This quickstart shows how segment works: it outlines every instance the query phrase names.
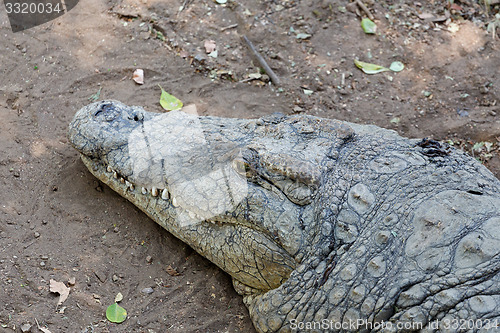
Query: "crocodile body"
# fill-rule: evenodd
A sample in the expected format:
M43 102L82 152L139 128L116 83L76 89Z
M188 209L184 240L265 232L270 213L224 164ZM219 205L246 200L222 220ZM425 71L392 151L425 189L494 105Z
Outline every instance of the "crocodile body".
M152 113L114 101L101 101L82 108L70 124L69 137L88 169L98 178L142 210L160 225L231 275L236 291L242 295L258 332L497 332L500 321L500 181L478 162L461 151L447 148L434 141L405 139L392 131L369 125L360 125L308 116L274 115L255 120L200 117L177 111L162 114Z

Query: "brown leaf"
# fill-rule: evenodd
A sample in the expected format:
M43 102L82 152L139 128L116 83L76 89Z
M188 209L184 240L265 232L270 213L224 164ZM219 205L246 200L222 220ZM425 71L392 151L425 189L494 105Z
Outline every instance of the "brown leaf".
M168 265L166 269L166 271L169 275L174 276L179 276L180 274L179 272L170 265Z
M44 333L51 333L51 331L47 329L40 326L36 318L35 317L35 321L39 330L40 330Z
M196 115L196 116L198 115L197 110L197 108L195 104L190 104L186 106L185 106L180 110L183 112L189 114Z
M50 292L57 293L60 295L58 303L58 305L61 305L67 298L69 296L70 288L66 287L66 286L63 282L59 282L52 279L50 279L50 281L49 288Z
M136 69L133 74L133 79L136 83L140 85L144 84L144 71L141 69Z
M204 43L205 50L207 54L210 53L211 53L216 50L216 44L214 40L205 40Z

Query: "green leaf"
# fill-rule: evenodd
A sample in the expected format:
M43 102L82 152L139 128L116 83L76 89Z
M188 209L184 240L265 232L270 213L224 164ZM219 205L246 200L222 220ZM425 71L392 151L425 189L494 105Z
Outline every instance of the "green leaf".
M110 322L117 323L122 323L127 317L127 313L125 309L120 306L116 303L115 303L107 307L106 313L106 317Z
M479 152L483 149L482 148L485 144L485 142L478 142L473 145L472 150L475 151Z
M305 33L298 33L296 36L297 39L307 39L311 37L312 35Z
M371 20L368 18L363 18L361 22L361 26L363 30L366 34L375 34L377 28L375 23Z
M360 61L359 61L355 59L354 62L357 67L361 69L364 73L369 74L374 74L386 71L389 71L389 69L385 67L373 64Z
M160 104L165 110L170 111L181 109L183 107L183 103L178 99L174 96L167 93L159 84L159 86L161 90Z
M399 72L403 70L404 68L404 64L398 61L394 61L396 62L392 62L389 68L393 71L395 72Z

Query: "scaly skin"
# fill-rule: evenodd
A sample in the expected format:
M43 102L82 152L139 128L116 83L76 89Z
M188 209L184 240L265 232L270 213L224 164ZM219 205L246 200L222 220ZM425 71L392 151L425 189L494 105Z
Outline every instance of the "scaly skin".
M390 130L307 116L274 115L256 120L229 119L188 115L180 111L163 114L152 113L114 101L101 101L82 108L69 127L69 137L88 169L98 178L149 215L152 219L231 275L236 289L243 297L258 332L322 331L337 332L497 332L500 319L500 183L486 168L462 152L445 148L434 142L405 139ZM456 328L465 322L465 331Z

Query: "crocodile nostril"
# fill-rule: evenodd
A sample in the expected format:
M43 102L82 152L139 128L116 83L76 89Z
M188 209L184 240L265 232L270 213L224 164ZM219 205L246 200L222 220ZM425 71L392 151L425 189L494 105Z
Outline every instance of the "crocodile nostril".
M94 116L96 116L100 114L102 112L107 111L107 108L111 105L108 103L101 105L98 110L94 113Z
M129 119L133 120L137 122L138 121L142 121L144 119L144 115L143 114L139 112L140 113L133 113L133 114L129 116Z
M119 110L116 109L115 105L112 104L114 103L103 103L103 104L99 106L98 110L94 112L94 117L99 120L109 122L114 120L119 114Z

